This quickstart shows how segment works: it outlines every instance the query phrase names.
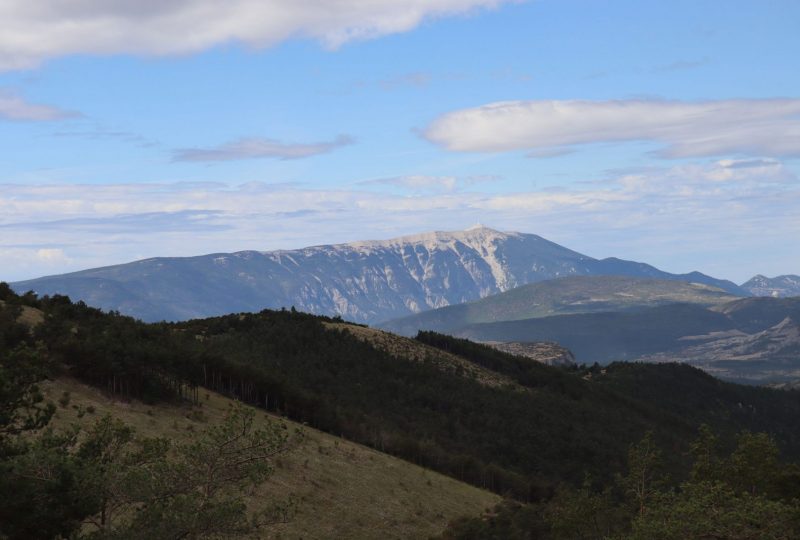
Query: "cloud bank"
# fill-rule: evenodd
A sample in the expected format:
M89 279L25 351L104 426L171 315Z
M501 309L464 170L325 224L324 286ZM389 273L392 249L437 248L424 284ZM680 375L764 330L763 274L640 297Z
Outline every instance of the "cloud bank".
M651 142L661 145L658 155L667 158L680 158L734 154L780 157L800 157L800 99L748 99L692 102L649 100L582 101L515 101L491 103L483 106L455 111L439 117L423 132L426 139L449 150L467 152L491 152L528 151L531 157L546 155L576 146L598 143L637 141Z
M212 148L193 148L179 149L174 152L173 161L179 161L210 162L215 161L230 161L247 159L272 158L284 160L299 159L330 152L338 148L352 144L354 140L350 135L340 135L333 140L324 142L306 143L288 143L266 138L244 138Z
M742 282L756 273L779 274L800 272L800 252L796 249L800 220L800 180L778 160L763 158L744 160L729 159L671 167L611 172L605 180L569 189L545 189L501 194L448 190L452 183L445 177L419 177L421 182L442 184L442 192L407 195L360 189L309 189L293 185L197 183L93 185L0 185L0 280L15 280L156 256L183 256L250 249L296 248L309 245L389 237L428 230L463 229L479 221L499 229L536 233L594 257L617 256L646 261L672 271L699 270ZM400 181L413 191L415 180Z
M334 48L350 41L367 39L411 30L426 19L461 14L477 8L491 8L509 0L225 0L75 0L3 0L0 4L0 70L32 68L49 58L73 54L113 54L172 55L198 52L215 46L238 43L257 48L267 47L293 37L306 37L320 41L327 47Z

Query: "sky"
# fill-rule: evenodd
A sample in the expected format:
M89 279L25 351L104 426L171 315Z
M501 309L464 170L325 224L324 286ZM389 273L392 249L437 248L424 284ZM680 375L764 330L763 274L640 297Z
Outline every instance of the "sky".
M671 272L700 271L740 283L755 275L800 274L800 3L795 0L507 0L74 0L0 1L0 280L12 281L159 256L185 256L250 249L267 250L392 237L432 230L459 230L481 223L494 229L534 233L593 257L616 257L644 261Z

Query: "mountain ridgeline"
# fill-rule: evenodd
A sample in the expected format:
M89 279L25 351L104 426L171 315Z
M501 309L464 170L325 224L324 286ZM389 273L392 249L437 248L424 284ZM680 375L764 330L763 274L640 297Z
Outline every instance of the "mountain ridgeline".
M736 296L749 295L734 283L695 272L688 274L670 274L646 264L613 258L598 260L560 246L537 235L496 231L482 226L458 232L435 232L381 241L368 241L267 252L248 251L179 258L152 258L131 263L30 280L11 284L17 292L34 291L40 295L62 294L96 307L115 311L147 321L178 320L293 306L304 312L333 316L370 324L415 314L426 310L468 302L528 284L566 276L614 275L698 283L718 288Z

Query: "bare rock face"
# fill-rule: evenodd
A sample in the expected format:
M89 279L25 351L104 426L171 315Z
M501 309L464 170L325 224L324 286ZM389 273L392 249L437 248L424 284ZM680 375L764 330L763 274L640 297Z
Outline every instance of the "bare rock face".
M11 284L16 291L32 290L40 294L64 294L93 306L116 311L148 321L181 320L239 312L294 306L297 310L324 315L339 315L348 320L371 323L402 317L430 309L471 301L525 284L570 275L631 275L701 282L727 289L739 289L735 284L695 273L679 276L660 271L649 265L616 259L597 260L565 248L536 235L497 231L483 226L462 231L428 233L380 241L368 241L267 252L249 251L177 258L152 258L125 264L42 278Z
M549 342L485 342L484 344L488 345L498 350L519 356L525 357L547 365L567 367L576 365L574 355L567 349L555 343Z

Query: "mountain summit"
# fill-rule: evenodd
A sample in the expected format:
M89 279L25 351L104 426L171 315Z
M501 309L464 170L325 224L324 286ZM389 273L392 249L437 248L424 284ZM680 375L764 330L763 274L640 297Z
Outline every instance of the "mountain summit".
M740 286L754 296L791 297L800 296L800 276L796 275L784 275L771 278L758 274Z
M600 260L583 255L533 234L497 231L481 225L463 231L431 232L385 240L375 240L265 252L247 251L187 257L152 258L129 263L14 283L16 291L33 290L39 294L63 294L101 308L115 310L147 321L184 319L291 306L312 313L341 316L354 321L373 323L440 307L471 301L525 284L572 275L618 275L687 281L708 284L739 295L746 294L733 283L697 273L674 275L645 264L613 258Z

